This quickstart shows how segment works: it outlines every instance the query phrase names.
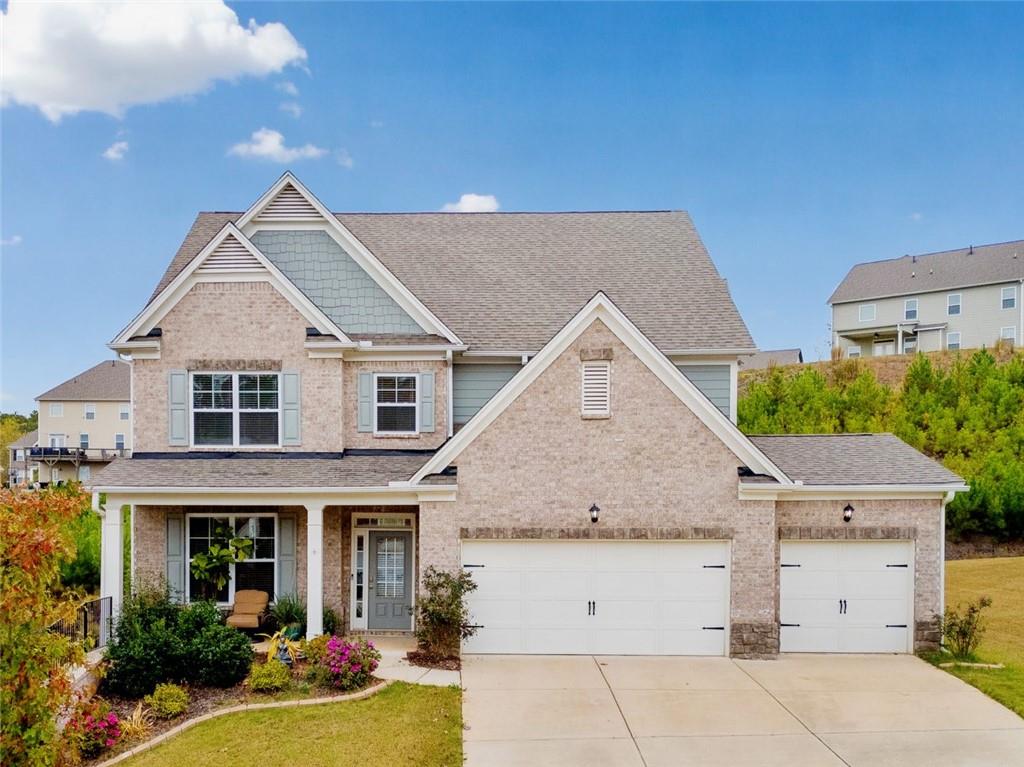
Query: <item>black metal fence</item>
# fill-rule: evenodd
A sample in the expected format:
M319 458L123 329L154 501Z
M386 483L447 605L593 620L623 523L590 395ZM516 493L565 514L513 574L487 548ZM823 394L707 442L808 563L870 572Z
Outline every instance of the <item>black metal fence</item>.
M51 627L52 631L76 640L84 642L88 641L88 649L94 649L104 647L109 640L111 628L111 609L112 601L111 597L92 599L82 604L78 610L74 619L70 620L59 621Z

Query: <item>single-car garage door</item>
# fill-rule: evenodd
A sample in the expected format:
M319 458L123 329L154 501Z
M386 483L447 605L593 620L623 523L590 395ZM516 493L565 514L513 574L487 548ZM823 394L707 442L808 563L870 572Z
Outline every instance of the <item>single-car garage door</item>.
M780 554L780 651L785 652L839 652L856 653L912 651L913 603L913 544L908 541L853 541L845 542L794 541L782 542Z
M729 604L729 543L722 541L530 541L463 541L462 562L479 587L466 600L478 632L464 643L465 653L546 654L725 655Z

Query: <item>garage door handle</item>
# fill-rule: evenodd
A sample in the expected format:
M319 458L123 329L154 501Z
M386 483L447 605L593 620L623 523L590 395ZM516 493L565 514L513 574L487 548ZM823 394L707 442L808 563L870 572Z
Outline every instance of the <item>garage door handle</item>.
M780 627L800 627L801 624L797 623L780 623Z
M465 568L483 568L486 566L483 564L463 564L464 569Z
M905 564L887 564L886 567L889 568L908 568L908 564L904 563Z
M907 628L907 624L886 624L886 628Z
M717 565L703 565L703 568L708 569L725 569L725 565L723 564L719 564Z
M702 626L702 630L717 630L724 631L726 627L722 626Z

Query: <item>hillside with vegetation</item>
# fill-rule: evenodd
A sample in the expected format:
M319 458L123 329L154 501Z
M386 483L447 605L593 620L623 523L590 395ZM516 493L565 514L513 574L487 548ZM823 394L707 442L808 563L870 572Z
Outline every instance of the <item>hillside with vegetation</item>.
M958 494L947 510L947 527L952 538L981 534L1004 540L1024 539L1024 352L1001 349L995 353L982 349L973 353L932 355L874 360L840 360L744 373L738 405L738 423L745 433L805 433L892 432L965 478L972 488L968 493Z

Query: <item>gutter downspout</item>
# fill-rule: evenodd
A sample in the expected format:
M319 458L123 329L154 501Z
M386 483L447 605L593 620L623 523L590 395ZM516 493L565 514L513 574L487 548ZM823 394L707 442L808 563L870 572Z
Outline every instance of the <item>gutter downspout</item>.
M445 355L446 359L447 375L447 434L448 438L452 437L454 432L453 403L453 364L454 366L453 353L451 350L447 350Z

